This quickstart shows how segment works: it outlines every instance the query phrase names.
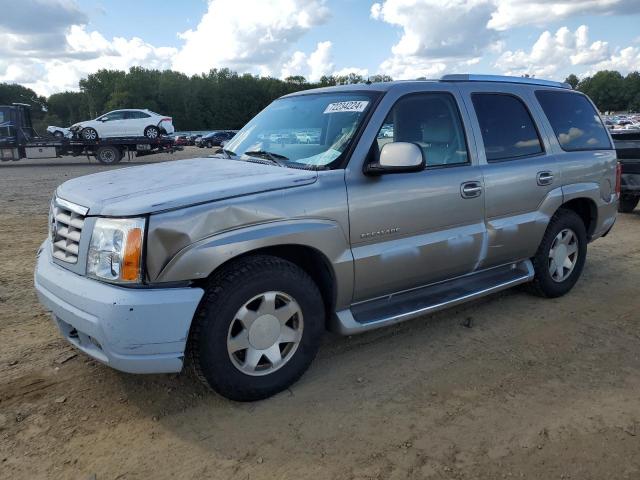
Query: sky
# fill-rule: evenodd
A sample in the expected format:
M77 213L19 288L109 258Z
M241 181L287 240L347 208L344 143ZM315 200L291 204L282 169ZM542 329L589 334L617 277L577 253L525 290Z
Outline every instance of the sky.
M290 75L302 75L313 82L323 75L354 73L363 75L386 74L395 79L438 78L445 73L525 74L562 81L570 72L582 77L603 69L615 69L624 74L640 68L640 0L377 0L140 0L0 0L0 82L18 83L45 95L67 90L78 90L78 80L102 68L127 69L132 66L178 70L190 75L225 67L241 72L285 78Z

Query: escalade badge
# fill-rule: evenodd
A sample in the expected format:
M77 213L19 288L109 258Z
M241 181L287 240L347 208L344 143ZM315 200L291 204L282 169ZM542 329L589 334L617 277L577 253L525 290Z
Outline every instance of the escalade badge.
M375 237L380 236L397 233L400 231L399 227L390 227L392 228L382 229L377 231L369 232L364 233L360 234L360 238L363 239L367 239Z

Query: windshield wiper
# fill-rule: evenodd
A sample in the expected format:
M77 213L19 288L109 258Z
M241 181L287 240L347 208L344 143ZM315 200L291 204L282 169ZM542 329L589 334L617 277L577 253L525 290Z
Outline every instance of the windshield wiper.
M221 151L227 156L225 157L229 159L232 158L237 157L237 155L235 152L222 148Z
M287 166L285 161L289 160L287 157L276 153L270 152L263 150L257 150L255 151L250 151L244 152L244 155L256 157L269 160L276 166L285 167Z

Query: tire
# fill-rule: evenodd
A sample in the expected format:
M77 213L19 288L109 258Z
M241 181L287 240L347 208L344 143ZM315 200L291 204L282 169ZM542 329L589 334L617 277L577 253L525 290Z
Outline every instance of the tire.
M640 197L636 197L625 195L620 197L618 211L622 213L632 213L637 206L640 200Z
M149 126L145 128L144 132L144 136L152 140L156 140L160 136L160 132L158 128L158 127L153 126Z
M540 296L548 298L556 298L569 292L573 287L579 278L584 266L587 250L587 239L586 230L583 220L573 210L559 209L550 221L541 243L535 256L532 260L535 272L535 276L532 285L533 292ZM564 267L557 269L551 250L555 243L554 251L559 255L555 258L563 258L562 253L571 252L575 249L575 253L566 256L572 264L569 269L563 261ZM570 232L574 237L575 243L569 241L569 245L565 247L564 251L556 248L570 238L565 232Z
M88 127L82 130L80 135L82 139L89 141L95 141L99 139L98 133L95 129Z
M204 296L195 315L189 338L188 357L196 376L206 385L228 399L239 401L254 401L269 397L289 387L303 375L316 355L324 329L324 305L318 287L304 271L288 261L275 257L260 255L238 260L214 275L210 280ZM260 314L263 305L277 305L281 302L279 309L287 308L289 313ZM297 342L288 343L280 341L286 329L282 325L288 326L288 332L297 332ZM280 365L261 353L274 348L278 349L281 360ZM240 320L246 314L253 314L253 328L247 330L244 320ZM275 299L271 304L267 299L276 292ZM297 312L286 321L291 311ZM275 335L266 328L275 328ZM240 337L238 347L233 346Z
M207 149L208 148L212 148L213 144L212 146L212 142L208 141L206 144Z
M107 165L111 165L119 163L123 157L123 153L117 148L113 146L103 146L98 148L95 154L96 159L101 163Z

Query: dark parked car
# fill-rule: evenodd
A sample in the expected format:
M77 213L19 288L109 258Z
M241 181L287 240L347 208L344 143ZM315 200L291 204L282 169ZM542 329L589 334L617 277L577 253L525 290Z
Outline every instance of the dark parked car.
M230 140L236 133L232 131L216 131L203 136L200 140L197 145L201 148L208 147L206 148L211 148L214 146L221 146L222 142Z
M202 134L193 134L188 136L187 137L187 141L189 146L193 146L197 144L197 140L203 136Z

